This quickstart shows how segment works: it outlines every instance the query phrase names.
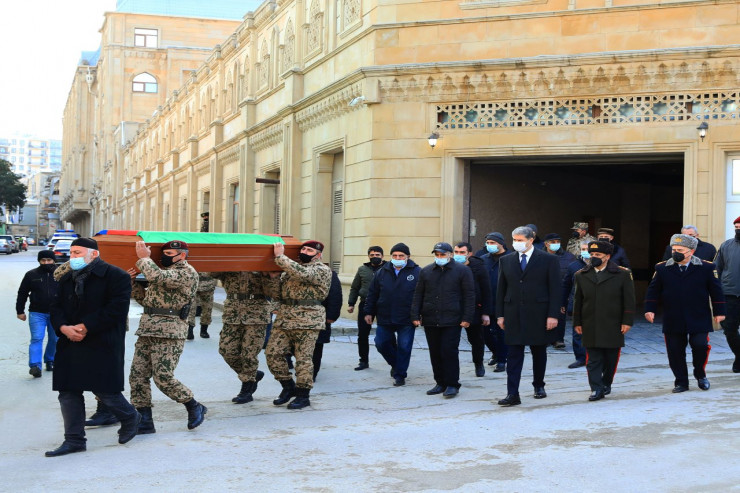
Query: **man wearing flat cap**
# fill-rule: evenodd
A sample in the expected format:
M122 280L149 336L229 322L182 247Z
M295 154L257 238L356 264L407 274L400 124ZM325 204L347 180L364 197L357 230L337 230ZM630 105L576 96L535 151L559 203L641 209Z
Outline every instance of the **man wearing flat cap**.
M284 254L285 246L283 242L274 244L275 263L282 269L278 293L269 293L280 302L277 314L265 352L268 366L275 379L281 383L283 390L272 404L279 405L287 403L291 398L296 397L286 406L290 409L301 409L310 405L309 395L313 385L313 355L319 332L325 328L326 312L323 302L327 297L331 286L332 276L331 269L321 261L324 244L318 241L312 240L303 243L299 254L299 262L293 261ZM295 356L296 382L292 378L286 356L289 352Z
M544 238L545 251L553 255L558 259L560 270L560 276L561 280L567 274L569 265L576 260L575 256L562 247L560 234L556 233L549 233ZM552 346L557 349L563 349L566 347L564 341L566 322L566 313L562 309L558 319L558 324L555 330L555 341Z
M207 408L195 400L191 390L174 377L174 373L183 350L188 330L188 313L195 296L198 284L198 274L186 260L189 246L184 241L172 240L162 245L161 268L151 259L151 249L142 241L136 242L136 253L139 258L136 265L148 282L148 287L144 288L141 283L134 283L133 294L136 301L144 307L144 312L140 320L129 378L132 402L143 416L139 434L155 433L152 411L151 378L159 389L171 399L184 405L188 414L187 427L192 430L203 422ZM135 268L128 272L135 277Z
M64 442L57 449L46 452L47 458L86 451L84 391L91 391L121 423L118 440L120 444L126 443L136 435L141 416L123 395L125 335L131 292L130 279L126 272L100 259L97 242L90 238L77 238L71 243L69 269L59 280L58 294L51 303L50 310L51 325L55 328L58 338L53 377L53 389L59 391L59 400L64 423Z
M630 264L625 251L623 247L615 242L614 229L601 227L597 231L597 240L609 243L613 246L613 252L611 255L611 261L622 267L630 268Z
M634 285L631 273L628 269L617 265L611 258L613 247L609 242L595 241L588 244L590 263L574 275L575 289L573 307L573 318L574 330L582 336L582 343L586 347L588 380L592 392L588 401L596 401L611 393L611 388L624 342L624 336L630 329L634 322L635 300Z
M711 387L705 371L711 347L709 343L709 332L713 331L713 319L717 324L725 319L725 300L715 264L694 256L698 241L690 235L675 234L671 238L672 258L656 265L654 274L647 291L645 303L645 319L653 324L659 300L663 305L663 328L669 364L675 378L673 393L679 393L689 390L689 380L686 362L686 347L688 342L692 350L693 372L700 389L707 390Z
M726 300L726 319L721 323L728 345L734 354L734 361L731 368L734 373L740 373L740 336L738 329L740 322L740 216L734 220L734 237L723 242L720 247L715 259L714 259L719 277Z
M596 241L596 238L588 234L588 228L589 226L587 222L575 222L572 228L571 226L572 234L568 242L566 250L575 256L580 255L580 244L584 241Z

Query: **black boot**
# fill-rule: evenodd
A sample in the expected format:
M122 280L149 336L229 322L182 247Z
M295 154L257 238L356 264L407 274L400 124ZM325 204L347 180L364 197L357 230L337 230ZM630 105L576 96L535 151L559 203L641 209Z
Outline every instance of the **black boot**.
M101 401L97 401L97 406L96 411L85 423L85 427L100 426L107 426L115 424L119 422L119 419L114 415L109 410Z
M142 418L138 428L137 434L141 435L144 434L151 434L156 432L155 426L154 426L151 407L144 407L136 409L141 414Z
M296 395L296 391L295 382L291 379L289 380L284 380L280 381L283 389L278 397L274 401L273 399L273 404L277 406L287 403L290 399Z
M201 338L210 338L210 336L208 333L208 329L209 325L207 324L201 324L200 335Z
M207 408L203 405L198 403L194 398L184 404L188 412L188 420L187 425L188 429L193 429L199 426L204 420L207 412Z
M194 332L193 334L194 329L194 325L189 325L188 327L188 331L186 339L189 340L193 340L194 338Z
M142 415L137 411L135 411L135 414L129 418L121 421L121 426L118 431L119 437L119 444L125 444L136 436L140 424L142 420Z
M253 395L252 397L253 390L256 386L256 382L252 381L248 381L246 382L242 382L240 391L237 396L232 399L232 402L239 404L247 403L253 401Z
M299 388L301 387L295 389L296 396L294 400L288 404L287 408L293 410L297 409L301 409L305 407L310 406L310 402L309 397L310 389L306 388Z

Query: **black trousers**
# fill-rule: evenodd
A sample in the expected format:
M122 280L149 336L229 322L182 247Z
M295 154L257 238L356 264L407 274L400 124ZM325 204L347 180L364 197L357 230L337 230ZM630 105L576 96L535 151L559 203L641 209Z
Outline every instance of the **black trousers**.
M485 348L484 337L483 333L484 327L480 324L471 324L466 330L468 341L471 345L472 349L472 362L476 365L483 365L483 360Z
M611 386L613 382L621 352L621 348L586 348L586 366L589 384L592 391L603 390L607 387Z
M365 308L365 301L361 299L359 304L357 324L358 332L357 339L359 359L362 362L369 362L369 336L372 325L366 323L364 319L366 315Z
M740 322L740 297L731 295L725 295L726 301L726 319L721 323L728 345L734 354L736 362L734 366L740 365L740 336L738 329Z
M85 433L85 403L82 391L59 391L58 399L60 403L61 411L64 423L65 435L65 442L76 444L83 444L86 442ZM132 404L125 398L121 392L115 393L93 393L121 422L135 415L136 410Z
M518 395L524 359L525 349L525 345L508 345L507 373L507 395ZM533 368L533 380L532 385L536 388L545 386L544 378L546 369L547 359L546 345L529 345L532 356Z
M692 334L680 333L664 333L669 365L675 377L675 381L674 385L679 385L688 386L689 382L686 358L686 351L687 343L691 346L694 378L698 379L706 377L705 369L711 348L708 333L696 333Z
M434 379L437 384L444 387L453 387L460 388L459 377L460 367L458 354L461 331L461 326L456 326L424 327L429 348L430 356Z

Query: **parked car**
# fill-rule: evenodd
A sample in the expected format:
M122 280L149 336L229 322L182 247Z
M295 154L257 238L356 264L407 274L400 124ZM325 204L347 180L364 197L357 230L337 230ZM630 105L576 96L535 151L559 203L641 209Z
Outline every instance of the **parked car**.
M51 250L53 251L58 241L63 240L73 241L77 238L75 237L53 237L46 245L47 249Z
M66 262L70 259L70 248L73 241L72 239L60 239L56 241L56 245L52 248L55 256L55 262L59 264Z
M28 244L26 241L25 237L19 236L14 237L17 241L19 245L20 250L23 251L28 251Z
M29 236L26 240L28 245L35 245L36 242L35 242L34 238L30 237Z
M5 239L11 246L12 253L16 253L20 252L20 249L18 243L13 237L12 235L0 235L0 239Z
M4 253L9 256L12 252L12 247L10 243L5 239L4 238L0 238L0 253Z

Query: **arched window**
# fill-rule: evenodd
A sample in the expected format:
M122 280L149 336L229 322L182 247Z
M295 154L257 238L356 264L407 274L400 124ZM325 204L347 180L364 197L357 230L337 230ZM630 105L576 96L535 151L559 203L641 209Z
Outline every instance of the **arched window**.
M142 73L134 77L132 87L133 92L157 93L157 82L155 77L148 73Z

